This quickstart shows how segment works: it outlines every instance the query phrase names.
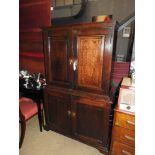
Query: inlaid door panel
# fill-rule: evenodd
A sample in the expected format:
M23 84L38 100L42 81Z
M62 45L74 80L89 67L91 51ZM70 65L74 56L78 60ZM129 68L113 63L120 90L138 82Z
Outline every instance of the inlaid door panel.
M45 69L48 71L46 71L48 78L48 83L54 85L69 87L71 87L72 83L72 73L69 62L69 58L70 58L72 54L71 51L71 47L70 36L69 31L62 29L58 29L50 31L47 35L48 35L47 40L48 47L45 52L46 52L45 54L49 56L45 57L45 64L47 63L49 65L44 65L48 67L48 68Z
M102 94L108 94L110 81L111 64L112 58L112 38L111 40L112 33L111 29L100 27L90 27L92 26L84 28L74 28L73 33L73 37L74 53L76 62L76 66L74 69L74 77L75 83L74 87L79 90Z
M77 82L78 86L86 87L91 88L98 89L100 90L102 86L102 70L103 62L104 36L79 36L77 42L78 40L78 51L77 55L78 61L78 73Z

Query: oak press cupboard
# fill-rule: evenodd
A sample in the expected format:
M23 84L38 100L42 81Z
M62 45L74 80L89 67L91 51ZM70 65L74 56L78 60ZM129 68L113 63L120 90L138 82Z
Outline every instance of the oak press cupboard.
M109 96L109 92L112 62L112 57L114 49L115 24L111 23L101 23L85 23L69 25L47 27L43 29L44 52L45 56L45 67L46 77L48 85L45 89L44 93L45 103L45 109L46 129L55 131L95 147L101 151L101 152L108 153L109 141L109 125L110 127L109 119L112 103Z

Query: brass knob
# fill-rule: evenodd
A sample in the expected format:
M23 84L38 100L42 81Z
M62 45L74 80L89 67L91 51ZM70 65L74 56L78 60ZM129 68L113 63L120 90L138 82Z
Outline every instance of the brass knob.
M72 112L72 117L75 117L76 115L76 113L74 112Z
M76 71L77 69L77 65L78 63L76 59L75 59L73 63L73 70Z
M69 63L71 66L73 64L73 60L74 59L70 58Z
M69 109L67 112L68 116L72 115L71 114L71 111Z

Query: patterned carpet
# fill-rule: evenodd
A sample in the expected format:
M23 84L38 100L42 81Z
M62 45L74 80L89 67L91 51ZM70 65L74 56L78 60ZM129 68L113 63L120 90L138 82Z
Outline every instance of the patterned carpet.
M40 132L39 128L38 123L37 117L35 117L33 118L27 122L27 126L25 138L23 143L22 147L19 152L19 155L104 155L101 153L96 149L85 144L79 142L70 138L64 136L60 134L56 133L52 131L46 131Z

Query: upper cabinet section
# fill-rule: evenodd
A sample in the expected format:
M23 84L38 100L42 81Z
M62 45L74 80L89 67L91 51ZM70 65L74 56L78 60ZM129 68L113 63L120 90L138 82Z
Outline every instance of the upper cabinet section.
M112 54L113 46L113 29L112 25L104 23L90 23L92 24L80 26L73 28L73 51L76 62L77 67L73 68L75 75L75 88L80 90L97 92L102 94L104 90L104 92L108 92L110 79L111 67Z
M70 87L70 88L79 90L102 94L108 94L110 81L111 66L113 49L114 27L113 23L87 23L83 24L78 24L62 26L55 26L44 29L44 42L45 62L47 79L49 85L58 85Z

